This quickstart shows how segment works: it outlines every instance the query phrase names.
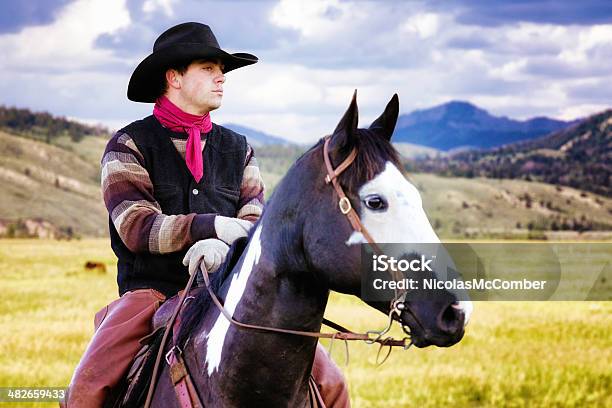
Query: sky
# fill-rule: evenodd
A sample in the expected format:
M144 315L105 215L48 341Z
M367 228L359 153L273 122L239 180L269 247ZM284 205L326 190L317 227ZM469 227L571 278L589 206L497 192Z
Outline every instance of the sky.
M301 143L309 143L332 131L348 106L353 90L357 89L362 128L378 116L393 93L399 93L401 114L454 100L470 101L494 114L523 119L540 115L570 120L612 107L612 1L495 1L491 0L373 1L316 0L312 1L269 0L225 1L173 0L32 0L0 2L0 104L44 111L116 129L151 113L152 105L127 101L127 84L134 67L151 52L154 40L166 29L181 22L198 21L210 25L223 49L232 52L248 52L259 56L260 63L227 73L223 106L210 114L215 123L236 123Z

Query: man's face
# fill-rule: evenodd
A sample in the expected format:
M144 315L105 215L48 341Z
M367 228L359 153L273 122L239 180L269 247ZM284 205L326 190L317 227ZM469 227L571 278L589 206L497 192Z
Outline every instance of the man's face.
M197 112L201 114L211 111L220 107L223 95L223 84L225 81L225 77L223 73L223 65L218 61L212 61L196 60L189 65L186 72L180 76L180 85L179 94L183 102L193 113Z

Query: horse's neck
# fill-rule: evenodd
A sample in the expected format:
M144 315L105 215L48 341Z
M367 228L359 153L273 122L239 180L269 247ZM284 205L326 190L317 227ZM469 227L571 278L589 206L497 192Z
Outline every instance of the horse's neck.
M224 316L213 313L215 317L210 324L206 339L206 371L212 380L229 395L252 395L254 389L263 390L262 403L284 404L294 402L294 398L301 398L306 388L316 345L316 338L285 334L278 334L238 328L230 324ZM261 246L267 238L261 236L261 226L258 226L240 260L221 290L221 295L225 300L225 307L236 320L255 325L304 331L319 331L328 297L328 291L321 287L309 273L287 270L275 263ZM234 394L227 389L232 388Z

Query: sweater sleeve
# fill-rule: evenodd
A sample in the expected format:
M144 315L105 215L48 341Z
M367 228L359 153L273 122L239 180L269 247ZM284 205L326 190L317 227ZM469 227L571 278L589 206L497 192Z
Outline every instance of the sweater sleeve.
M156 254L164 254L182 250L197 240L215 237L214 224L214 214L165 215L153 195L153 185L144 164L144 158L129 134L118 132L108 143L101 164L101 185L104 202L113 223L121 239L128 249L133 252L148 252Z
M239 207L237 214L238 218L254 222L258 220L262 213L265 202L264 195L265 187L256 158L255 159L254 151L250 145L247 145L247 153L245 163L245 168L240 190Z

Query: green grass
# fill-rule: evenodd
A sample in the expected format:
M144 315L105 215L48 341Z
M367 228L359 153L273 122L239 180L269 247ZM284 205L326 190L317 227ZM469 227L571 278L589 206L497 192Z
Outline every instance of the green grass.
M420 191L425 211L439 236L447 238L470 238L525 239L529 237L528 224L547 225L555 218L570 219L579 219L583 216L594 224L598 224L601 231L586 232L582 234L571 231L548 231L541 235L555 240L562 239L610 239L612 235L612 199L567 187L558 188L549 184L519 180L476 178L442 177L430 174L417 173L409 174L408 178ZM530 196L531 204L528 208L524 199L525 193ZM549 201L552 209L546 208Z
M344 346L337 342L333 348L333 356L348 378L353 407L438 407L442 406L507 407L553 406L574 407L612 405L612 373L610 369L612 358L612 302L479 302L462 343L447 349L433 348L395 351L382 367L375 366L376 347L358 343L350 344L350 365L344 367ZM0 303L0 386L67 386L73 369L93 332L93 314L116 297L114 258L107 239L64 242L36 240L0 240L0 275L3 291ZM385 317L350 297L333 294L327 316L355 330L364 330L384 327ZM104 274L85 272L83 265L88 260L104 262L109 270ZM57 406L55 404L19 404L19 407Z

